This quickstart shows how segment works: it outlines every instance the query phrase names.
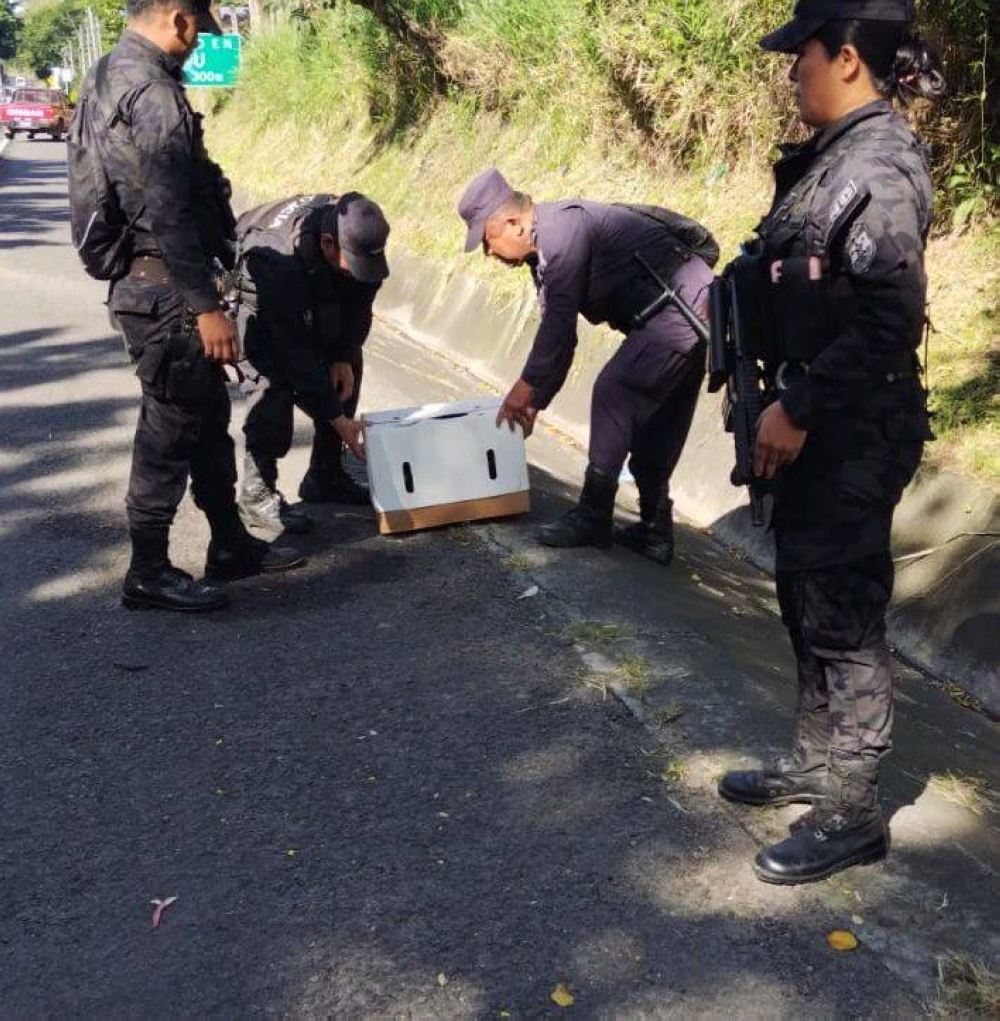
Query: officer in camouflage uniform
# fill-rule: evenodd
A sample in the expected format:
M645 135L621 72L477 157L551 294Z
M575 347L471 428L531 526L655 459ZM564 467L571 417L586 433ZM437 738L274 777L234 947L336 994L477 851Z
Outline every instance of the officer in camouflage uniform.
M299 532L308 530L310 519L298 508L290 508L277 488L278 462L292 447L294 406L298 405L313 419L315 435L310 466L299 491L305 501L369 504L368 490L349 477L342 462L344 443L360 456L361 423L355 421L363 372L363 346L372 327L374 299L389 273L385 250L390 228L378 205L357 192L342 195L298 195L245 212L236 225L240 244L239 317L247 361L241 366L251 404L245 421L246 453L239 503L246 524Z
M96 92L98 102L88 104L105 171L131 228L133 257L127 274L113 285L109 304L115 323L123 335L143 389L126 504L134 555L123 586L123 604L134 609L158 608L191 612L216 609L229 601L225 589L210 581L233 580L266 571L280 571L305 563L298 551L273 547L248 535L236 509L234 446L228 431L230 407L222 363L237 360L236 328L221 306L218 269L233 266L234 220L229 204L229 184L205 151L200 119L190 108L181 83L183 62L197 44L198 30L219 32L206 0L128 0L128 26L116 48L89 74L82 93ZM209 519L212 535L203 583L171 565L168 556L168 532L190 476L194 501Z
M878 766L891 749L892 683L885 617L893 586L890 534L894 509L920 462L924 442L931 437L917 354L925 326L924 247L931 219L932 191L925 151L887 99L938 95L944 86L926 46L907 35L913 4L901 0L800 0L793 21L762 41L766 49L797 55L792 72L803 120L819 130L807 143L788 147L775 167L776 197L753 246L770 283L781 284L795 262L807 268L802 286L781 286L787 295L767 310L779 336L784 328L797 340L825 332L820 353L806 366L768 364L772 377L784 375L782 397L762 414L758 429L754 468L760 477L776 478L775 517L777 591L798 663L798 705L792 754L760 771L728 773L719 785L722 796L751 805L814 804L813 810L794 827L790 838L758 854L754 869L764 882L792 884L821 879L841 869L884 857L889 843L877 802Z

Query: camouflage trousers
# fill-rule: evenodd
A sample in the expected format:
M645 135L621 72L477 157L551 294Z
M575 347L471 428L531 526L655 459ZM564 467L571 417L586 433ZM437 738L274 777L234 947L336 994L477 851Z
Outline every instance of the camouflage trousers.
M876 779L878 763L891 751L891 733L893 720L891 658L886 640L885 614L892 593L894 572L889 552L853 563L777 573L778 602L798 661L798 697L795 757L803 769L827 765L833 778L863 773ZM851 794L850 801L874 801L874 790Z

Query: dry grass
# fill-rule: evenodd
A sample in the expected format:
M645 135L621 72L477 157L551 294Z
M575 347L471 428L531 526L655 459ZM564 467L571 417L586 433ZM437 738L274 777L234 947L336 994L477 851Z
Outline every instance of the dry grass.
M1000 979L986 964L958 955L950 955L939 961L939 1000L934 1009L934 1015L945 1017L1000 1018Z
M638 656L626 656L622 661L619 668L619 678L626 693L635 698L640 699L646 696L650 689L650 667L648 661Z
M631 632L628 628L618 624L593 620L584 620L573 623L569 629L569 635L575 641L588 645L605 646L630 636Z
M949 771L942 774L933 774L928 778L927 788L949 802L967 810L978 816L1000 812L1000 799L986 780L978 777L960 775Z

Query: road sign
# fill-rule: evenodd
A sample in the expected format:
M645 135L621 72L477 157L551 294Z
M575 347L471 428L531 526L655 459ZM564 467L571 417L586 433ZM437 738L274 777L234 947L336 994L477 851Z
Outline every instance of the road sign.
M242 38L236 34L217 35L206 33L200 33L198 46L188 59L184 66L185 83L192 86L207 87L232 87L238 84L240 74L242 54Z

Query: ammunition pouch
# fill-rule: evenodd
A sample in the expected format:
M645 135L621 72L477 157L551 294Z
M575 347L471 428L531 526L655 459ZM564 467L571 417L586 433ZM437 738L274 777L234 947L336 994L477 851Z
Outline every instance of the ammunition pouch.
M729 372L727 350L732 329L740 329L743 349L747 355L777 369L787 366L807 366L835 340L841 329L852 298L850 289L845 282L831 275L828 264L818 256L800 256L771 261L752 249L729 264L720 280L713 285L711 301L712 336L710 370L710 389L719 390Z

